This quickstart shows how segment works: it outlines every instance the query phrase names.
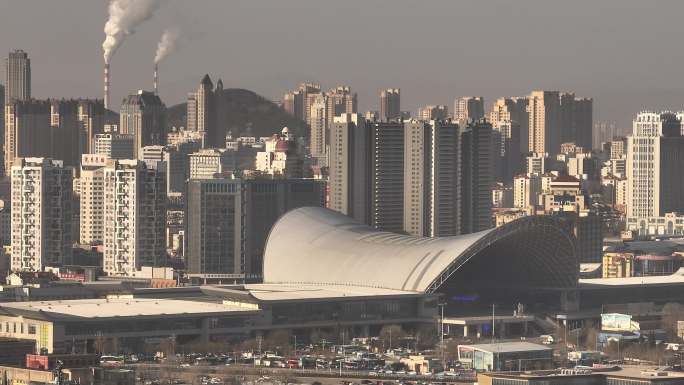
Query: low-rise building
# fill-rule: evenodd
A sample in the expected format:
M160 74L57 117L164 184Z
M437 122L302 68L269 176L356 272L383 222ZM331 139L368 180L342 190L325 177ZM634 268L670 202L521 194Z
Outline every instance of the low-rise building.
M553 349L549 347L527 342L503 342L499 343L467 345L458 345L458 360L464 367L481 371L525 370L532 369L544 369L553 367Z

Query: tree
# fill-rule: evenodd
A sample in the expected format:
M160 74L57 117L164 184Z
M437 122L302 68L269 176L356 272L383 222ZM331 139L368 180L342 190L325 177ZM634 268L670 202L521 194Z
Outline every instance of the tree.
M421 350L430 349L434 348L439 342L439 334L433 325L421 325L416 332L417 348Z
M391 349L400 346L400 340L406 337L406 333L400 325L393 324L395 325L384 325L380 331L379 337L383 341L385 348Z

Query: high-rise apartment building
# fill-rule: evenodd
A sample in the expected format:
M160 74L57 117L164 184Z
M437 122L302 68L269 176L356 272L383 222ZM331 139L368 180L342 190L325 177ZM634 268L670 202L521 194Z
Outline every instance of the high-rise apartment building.
M189 181L188 187L186 227L185 234L187 240L186 259L186 266L191 277L201 277L205 275L236 274L244 274L249 278L260 278L264 249L269 230L280 216L290 210L305 206L320 206L324 204L325 186L321 181L309 179L263 179L246 180L217 178Z
M80 124L79 131L80 141L79 145L81 154L95 152L94 143L96 135L104 133L105 112L103 100L99 99L93 100L79 100L77 110L78 121Z
M79 222L80 228L80 244L88 244L101 243L104 239L104 204L105 200L104 181L104 168L109 160L106 155L92 154L82 154L81 169L79 181L80 185L80 197L79 201L80 207L80 218Z
M158 266L166 260L165 240L165 221L166 215L165 204L166 198L165 173L159 172L142 161L136 160L110 160L104 168L104 246L103 269L108 275L131 275L143 266Z
M328 182L329 194L329 208L354 218L361 223L370 224L370 183L369 178L371 173L370 166L371 141L369 125L363 117L358 114L343 114L335 118L330 131L329 176Z
M135 136L132 134L105 133L101 134L97 134L94 139L94 154L98 154L106 156L109 159L117 160L124 159L135 159L137 154L135 148Z
M466 125L468 121L478 120L485 117L484 101L483 97L475 96L469 96L465 97L461 97L456 99L454 103L454 119L460 122L465 122Z
M592 149L593 101L591 98L577 98L574 93L559 93L560 121L560 139L561 143L566 143L570 142L587 149Z
M23 101L31 99L31 67L30 60L27 53L22 50L15 50L10 52L5 61L6 68L5 79L5 103L9 103L15 100Z
M328 112L328 107L327 96L321 93L308 95L309 105L309 118L308 122L310 130L310 153L312 157L317 160L319 165L325 165L327 154L327 134Z
M458 125L448 121L433 120L429 122L412 120L404 122L404 205L403 209L404 231L412 235L434 237L451 236L460 234L460 138Z
M338 86L329 90L326 94L326 98L327 106L326 111L327 115L326 130L333 124L334 118L342 114L349 113L357 113L358 109L357 94L352 92L350 87L346 86Z
M13 162L15 158L24 157L37 157L49 155L52 149L50 141L51 133L51 101L33 100L14 100L5 104L5 140L4 153L5 175L10 175Z
M461 233L466 234L485 230L493 226L491 192L494 185L493 174L494 170L493 157L494 148L493 143L493 130L491 124L483 120L471 122L462 132L461 139Z
M79 101L74 100L50 100L50 137L48 138L51 147L49 152L41 155L47 156L51 156L52 158L62 160L65 166L79 167L81 156L81 125L78 114ZM30 142L36 139L29 138Z
M11 269L17 271L42 271L46 265L70 263L72 254L72 185L73 171L69 167L64 167L60 161L43 158L18 158L14 163L11 170L11 204L12 208L11 235L12 250L11 255Z
M673 213L684 214L684 179L681 174L684 167L684 138L681 133L681 121L672 113L640 112L633 122L633 131L627 142L627 178L628 182L627 195L627 228L643 234L672 234L675 226L674 219L665 220L666 215Z
M380 119L387 122L392 120L399 119L401 116L400 88L388 88L381 91L380 96Z
M560 151L561 137L560 107L559 92L555 91L533 91L529 96L527 110L529 117L528 130L529 128L528 145L529 152L542 153L547 153L553 156Z
M370 210L372 227L386 231L397 232L402 232L404 225L404 216L403 212L404 200L404 125L400 122L376 122L371 125L371 145L373 149L371 153L370 166L371 173L370 182L371 205Z
M494 126L495 142L498 146L498 153L495 153L496 175L496 179L507 184L511 182L514 176L521 172L523 167L522 165L523 161L520 149L521 136L520 133L520 126L517 122L509 120L498 121L498 125Z
M321 93L322 89L320 85L321 84L310 82L300 84L297 90L286 93L283 98L283 106L284 110L294 117L303 121L308 122L309 118L309 113L308 94L314 94Z
M190 131L198 132L202 134L203 142L203 147L207 148L212 147L222 147L225 145L226 127L222 118L223 94L223 84L219 78L215 89L208 73L202 79L198 88L195 92L189 93L187 102L186 129Z
M418 109L416 118L420 120L443 120L448 118L448 107L445 105L428 105Z
M135 135L135 148L137 154L142 147L150 145L162 145L166 144L166 107L158 96L152 92L140 90L135 94L130 95L123 99L120 111L120 119L119 132L123 134L131 134Z
M527 97L513 97L511 98L498 98L495 102L489 115L489 120L494 129L502 130L498 127L506 122L518 123L519 131L520 141L519 145L521 154L529 153L529 118L527 110Z

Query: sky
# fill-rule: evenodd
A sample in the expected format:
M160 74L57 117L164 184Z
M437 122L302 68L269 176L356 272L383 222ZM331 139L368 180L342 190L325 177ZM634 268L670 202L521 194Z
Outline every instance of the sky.
M455 96L484 95L488 110L496 97L526 95L533 89L571 91L582 97L594 97L594 120L617 122L619 127L630 127L633 116L642 109L682 109L684 105L684 52L682 48L684 0L345 0L163 0L159 11L127 38L111 60L113 108L126 94L141 88L152 89L152 62L158 41L164 29L174 27L182 32L179 49L159 65L160 93L167 106L183 102L188 92L195 88L206 72L215 80L221 76L225 88L247 88L274 100L303 81L319 81L326 89L343 83L358 92L360 110L377 109L379 89L399 86L402 91L402 109L414 112L422 104L447 104L451 111ZM104 0L0 0L0 53L19 48L28 52L32 61L33 97L102 97L102 45L108 2Z

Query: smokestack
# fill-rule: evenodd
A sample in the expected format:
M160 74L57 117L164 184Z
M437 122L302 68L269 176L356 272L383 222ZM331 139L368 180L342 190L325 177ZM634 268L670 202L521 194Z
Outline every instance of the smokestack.
M153 86L155 95L158 95L158 66L155 62L154 69L154 73Z
M110 96L109 89L109 63L106 62L104 66L104 107L105 109L109 109L109 100Z

